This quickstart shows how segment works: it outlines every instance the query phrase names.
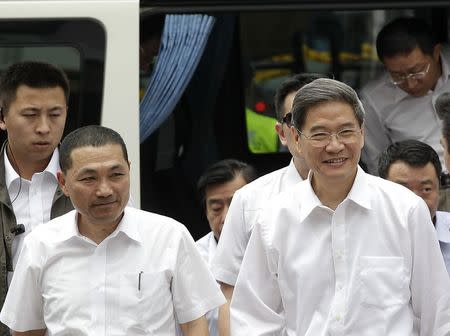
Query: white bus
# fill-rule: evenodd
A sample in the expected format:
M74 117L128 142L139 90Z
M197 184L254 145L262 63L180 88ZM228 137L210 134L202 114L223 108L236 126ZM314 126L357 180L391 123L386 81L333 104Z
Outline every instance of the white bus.
M448 1L358 0L144 0L16 0L0 1L0 74L10 63L27 59L44 60L59 65L68 73L72 88L66 132L87 124L101 124L115 129L122 134L129 150L132 167L132 196L136 206L174 217L186 225L194 237L198 238L209 230L196 194L196 181L205 168L217 160L233 157L251 163L262 173L282 167L290 161L289 154L276 142L266 148L257 148L251 142L253 131L249 111L258 113L274 124L273 93L280 82L293 73L306 71L328 73L358 89L383 69L377 59L374 45L376 34L383 25L397 16L412 15L421 17L430 23L440 42L448 43L450 32L450 5ZM180 93L166 120L149 137L142 137L140 126L139 99L155 72L148 69L143 63L157 64L162 60L159 47L164 34L164 25L168 15L195 14L212 19L211 30L194 72L179 92L159 91L161 101ZM181 77L173 76L169 80L177 84ZM154 91L160 89L156 80Z

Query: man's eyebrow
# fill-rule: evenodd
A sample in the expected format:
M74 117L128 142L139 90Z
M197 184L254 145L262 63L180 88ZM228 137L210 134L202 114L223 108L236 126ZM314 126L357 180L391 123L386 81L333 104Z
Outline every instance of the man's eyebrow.
M91 174L96 173L98 172L94 169L90 168L83 168L79 170L78 175L85 174Z
M214 198L210 198L212 199L208 199L207 203L211 205L212 204L222 204L224 203L222 199Z
M313 126L309 131L310 132L321 131L325 131L329 128L321 125L315 125L317 126ZM338 126L337 129L340 130L351 127L355 127L355 122L347 122Z
M423 71L419 68L421 68L426 64L417 64L409 68L405 71L388 71L392 74L400 74L398 75L405 74L414 73L419 71ZM427 69L422 69L425 70Z

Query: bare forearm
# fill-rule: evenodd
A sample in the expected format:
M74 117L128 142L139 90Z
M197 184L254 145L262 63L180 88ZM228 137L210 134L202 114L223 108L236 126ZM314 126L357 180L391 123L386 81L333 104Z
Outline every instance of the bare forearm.
M45 334L46 329L41 329L43 330L34 330L22 332L14 331L12 333L13 336L44 336Z
M203 316L197 319L186 323L180 324L180 326L184 336L209 336L208 325L208 324L207 320L205 316Z
M219 332L219 336L230 336L230 305L234 289L234 287L230 285L224 283L220 283L222 292L227 300L227 302L219 308L218 326Z

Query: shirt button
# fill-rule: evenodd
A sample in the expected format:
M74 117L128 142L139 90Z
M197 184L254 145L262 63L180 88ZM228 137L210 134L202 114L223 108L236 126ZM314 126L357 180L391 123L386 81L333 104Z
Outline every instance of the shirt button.
M338 314L335 316L335 320L338 321L342 320L341 319L341 315L339 314Z

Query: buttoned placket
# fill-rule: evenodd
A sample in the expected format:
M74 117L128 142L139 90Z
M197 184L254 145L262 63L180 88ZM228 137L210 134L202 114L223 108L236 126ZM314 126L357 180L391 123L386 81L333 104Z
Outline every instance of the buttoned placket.
M37 173L32 176L31 184L30 182L29 187L29 195L30 217L30 231L32 231L35 227L44 222L44 214L41 190L42 190L43 181L44 177L44 173Z
M335 275L335 294L331 306L330 335L343 335L345 330L343 330L347 309L347 305L346 301L347 295L347 276L348 272L346 258L346 233L344 219L345 210L341 205L333 212L331 220L331 230L332 252Z
M91 257L90 268L90 273L93 289L91 299L91 311L92 313L91 317L92 335L106 335L106 287L106 256L108 240L106 239L96 246L94 252ZM88 239L85 239L91 243L94 243Z

